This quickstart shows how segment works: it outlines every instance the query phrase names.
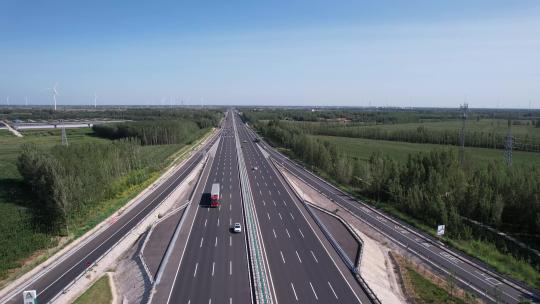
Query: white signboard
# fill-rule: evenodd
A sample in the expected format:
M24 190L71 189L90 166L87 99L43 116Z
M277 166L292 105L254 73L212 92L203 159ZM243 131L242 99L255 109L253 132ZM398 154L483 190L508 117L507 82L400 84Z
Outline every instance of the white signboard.
M438 225L437 230L437 235L440 236L444 235L445 231L445 225Z
M27 291L23 291L23 298L24 304L33 304L37 303L36 299L37 297L36 290L29 290Z

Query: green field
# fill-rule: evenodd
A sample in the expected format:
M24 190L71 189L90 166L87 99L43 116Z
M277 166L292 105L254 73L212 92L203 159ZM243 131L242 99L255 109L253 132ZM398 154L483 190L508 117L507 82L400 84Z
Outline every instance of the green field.
M372 154L376 152L380 152L398 161L405 162L410 153L426 152L435 149L439 149L443 148L455 150L457 152L459 148L454 146L450 146L433 144L421 144L391 141L376 140L355 138L326 136L313 136L315 137L329 141L337 146L340 151L352 158L353 157L366 162ZM494 149L465 147L467 157L472 161L478 163L484 163L487 161L504 161L504 151ZM513 151L513 163L517 165L526 164L540 164L540 153L516 151Z
M26 207L34 198L29 194L17 169L17 158L23 143L33 143L41 147L50 148L61 143L60 130L32 130L23 133L24 137L19 139L8 132L0 132L0 213L4 219L0 223L0 276L0 287L6 283L5 279L16 277L32 266L46 258L48 254L42 250L57 246L59 240L58 236L44 233L32 225L32 215ZM80 236L122 206L159 176L160 169L170 162L172 156L181 151L185 151L189 146L178 144L167 145L145 146L141 147L145 156L154 161L152 166L156 166L146 182L124 189L115 197L99 204L87 212L87 216L76 221L71 234L75 237ZM105 142L110 140L94 136L92 130L88 128L66 129L69 145L90 142ZM22 268L20 267L31 259L32 263ZM42 255L37 259L33 259L37 253ZM123 186L122 179L119 183L119 187Z
M112 292L110 284L110 280L108 275L105 275L98 280L86 291L78 298L74 302L74 304L107 304L111 303L113 298L112 296Z
M419 126L423 126L428 129L440 131L447 130L461 130L462 122L458 120L446 121L430 122L414 123L394 124L376 125L380 128L390 130L416 130ZM503 135L507 135L507 121L499 119L482 119L478 121L474 120L468 120L466 124L467 131L470 131L499 134ZM521 125L512 125L512 131L513 135L520 137L528 135L529 137L540 138L540 128L536 128L530 121L520 121Z
M389 124L376 124L353 123L319 122L296 122L287 121L290 123L314 127L321 127L326 126L332 128L338 128L342 129L351 128L377 128L390 131L399 130L416 130L421 126L429 130L440 131L451 131L460 132L463 123L459 120L447 120L445 121L429 121L409 123ZM505 136L508 130L506 120L498 119L486 119L476 120L472 119L467 121L466 126L466 130L470 132L478 132L499 134ZM517 123L512 126L512 135L522 138L528 136L531 138L540 139L540 128L535 127L532 121L521 120L513 123Z

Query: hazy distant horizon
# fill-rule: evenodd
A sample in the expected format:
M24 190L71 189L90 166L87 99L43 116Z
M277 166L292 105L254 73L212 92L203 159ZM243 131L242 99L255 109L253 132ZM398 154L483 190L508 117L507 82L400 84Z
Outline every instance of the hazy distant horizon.
M301 108L324 109L372 109L376 108L381 109L385 108L392 109L454 109L459 110L461 105L456 107L436 106L393 106L373 105L369 106L331 105L296 105L292 104L288 105L275 105L271 104L267 105L245 104L205 104L201 106L200 104L174 104L170 105L150 104L117 104L111 103L97 105L97 109L120 107L144 107L167 108L179 108L183 107L190 108L234 107L243 108L255 108L259 107L264 108ZM474 107L469 104L469 110L508 110L526 110L539 111L540 108L529 107L525 108L516 108L502 107L498 108L492 107ZM23 104L11 104L8 106L4 104L0 104L0 108L45 108L45 109L53 107L51 105L43 103L44 104L29 104L26 106ZM57 105L57 111L60 111L64 108L86 108L90 109L94 108L94 105L76 104L64 104L60 105Z
M0 104L19 104L52 104L52 96L48 89L58 82L58 104L93 105L95 93L99 105L110 104L156 105L173 103L220 105L228 104L282 106L334 106L457 107L466 102L473 108L540 108L540 1L466 1L436 2L416 1L342 1L339 5L322 1L233 2L179 3L175 1L144 3L96 1L89 3L58 1L37 4L14 1L4 4L0 14Z

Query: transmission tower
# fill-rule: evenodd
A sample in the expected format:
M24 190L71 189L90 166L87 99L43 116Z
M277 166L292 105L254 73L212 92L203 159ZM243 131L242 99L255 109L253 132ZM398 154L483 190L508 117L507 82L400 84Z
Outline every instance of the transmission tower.
M63 120L60 120L61 126L61 141L63 146L68 146L68 141L66 132L64 122L63 124Z
M460 109L462 113L462 126L460 134L460 149L459 153L460 163L462 166L464 162L464 158L465 150L464 152L465 144L465 136L466 124L468 108L468 103L464 103L460 108Z
M508 167L512 166L512 155L513 141L513 137L511 131L511 127L512 123L511 122L511 118L509 118L508 121L508 132L506 137L505 146L505 159Z

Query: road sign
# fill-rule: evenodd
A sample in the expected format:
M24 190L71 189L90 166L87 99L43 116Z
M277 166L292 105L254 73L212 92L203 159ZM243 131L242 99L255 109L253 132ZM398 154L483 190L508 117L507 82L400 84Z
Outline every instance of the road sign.
M37 302L37 297L36 290L30 290L26 291L23 291L23 298L24 304L36 304Z
M445 225L438 225L437 230L437 236L441 236L444 235L445 231Z

